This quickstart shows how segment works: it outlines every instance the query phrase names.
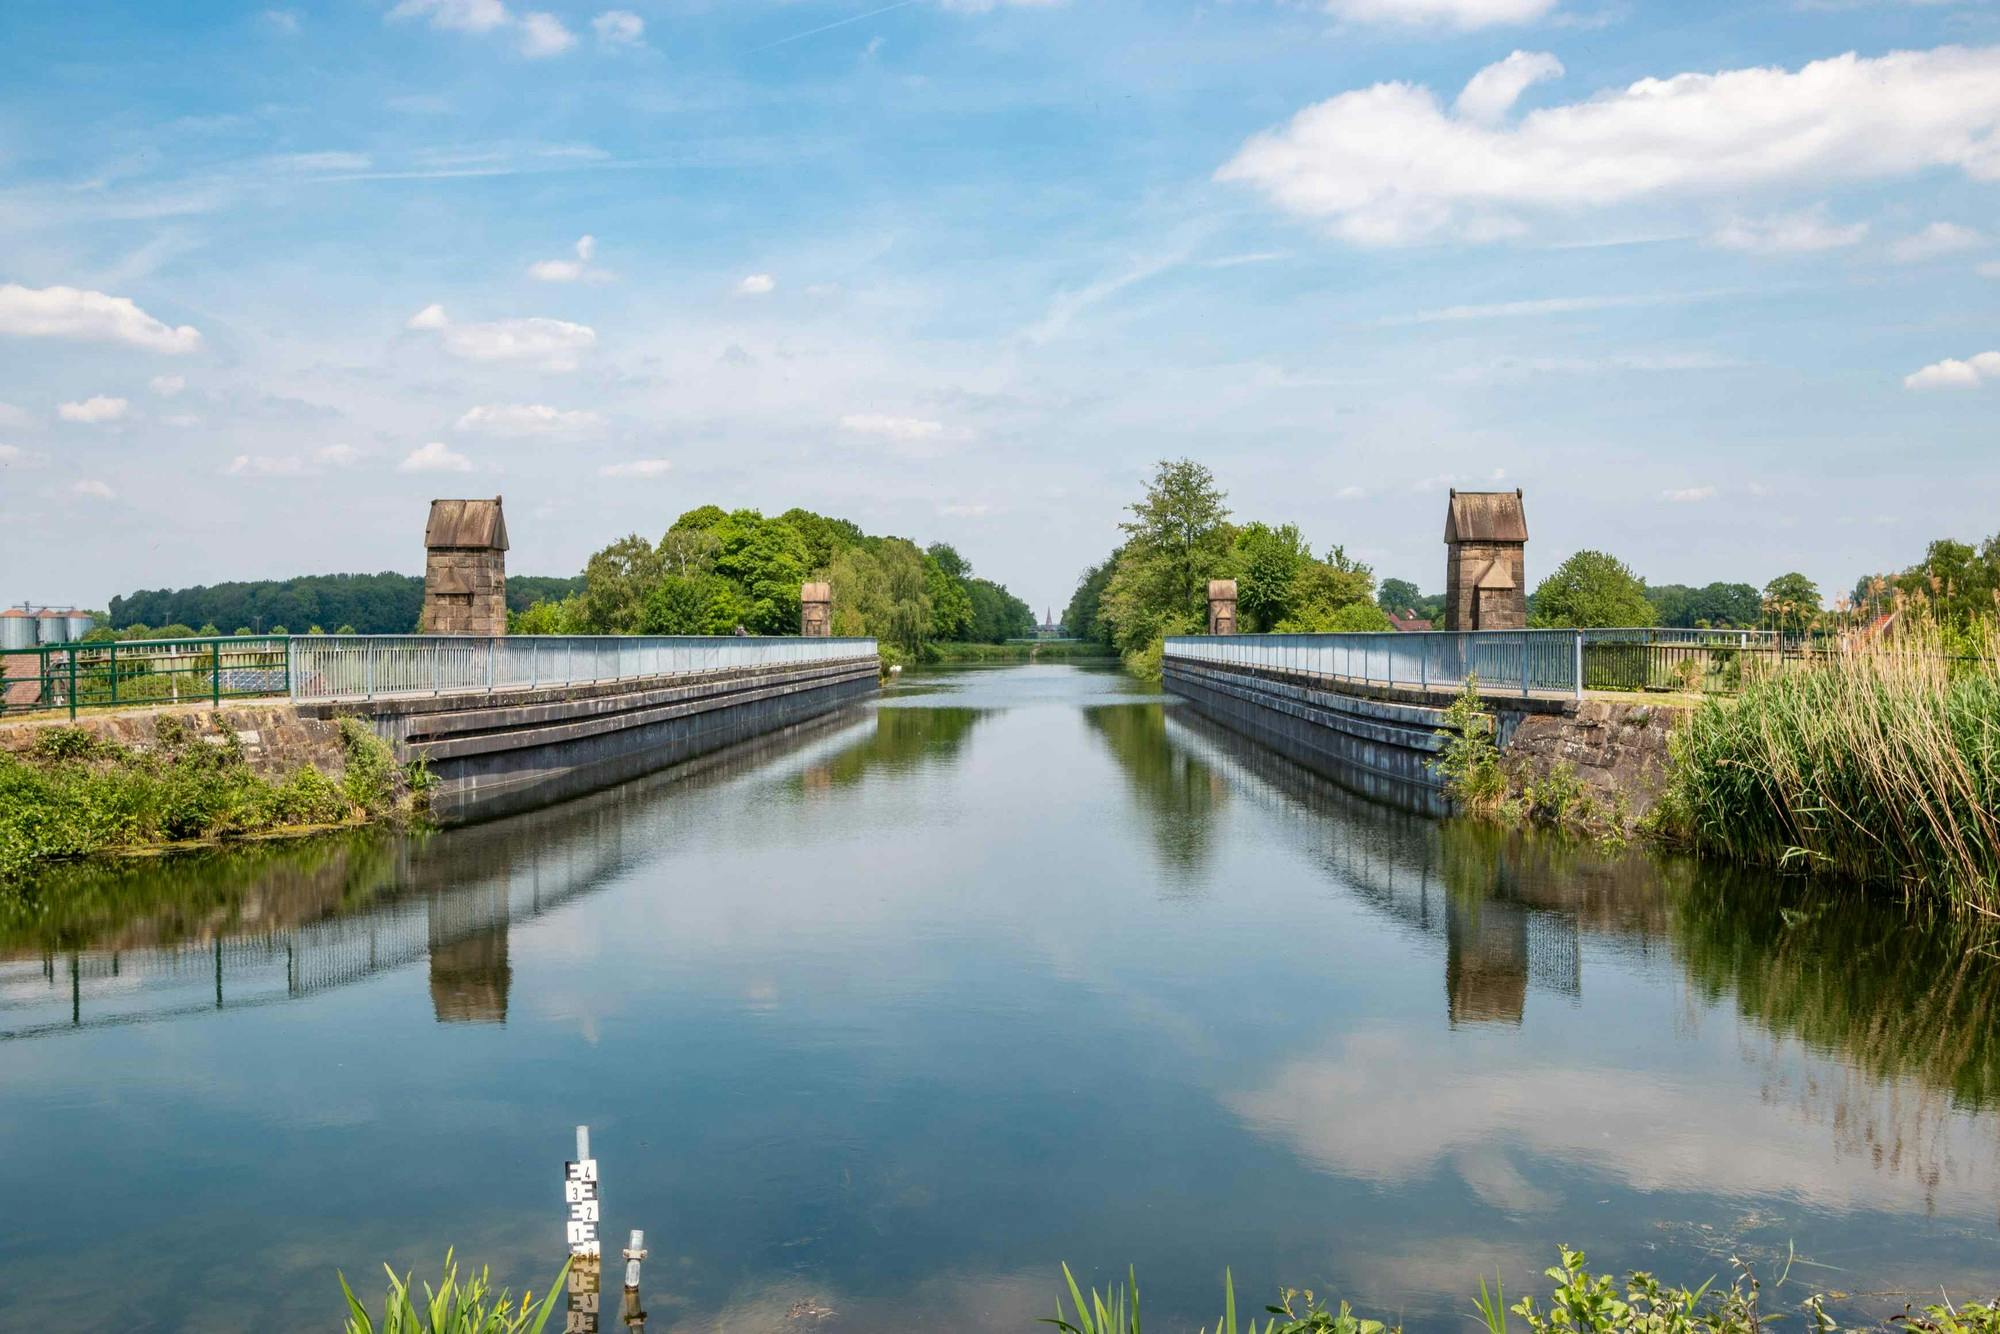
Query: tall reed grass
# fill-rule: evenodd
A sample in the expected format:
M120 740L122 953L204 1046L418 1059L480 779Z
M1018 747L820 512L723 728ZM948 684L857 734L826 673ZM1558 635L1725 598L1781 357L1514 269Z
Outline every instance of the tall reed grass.
M1749 863L1791 866L1888 886L1984 915L2000 916L2000 632L1989 626L1972 640L1917 624L1893 639L1746 685L1740 697L1705 701L1673 734L1670 776L1655 818L1661 831L1713 853Z

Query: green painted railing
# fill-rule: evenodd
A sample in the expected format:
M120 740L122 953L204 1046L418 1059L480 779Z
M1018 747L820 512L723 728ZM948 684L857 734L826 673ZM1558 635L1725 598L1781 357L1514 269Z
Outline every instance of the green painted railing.
M288 694L290 687L287 635L59 643L0 652L0 717L61 710L73 719L83 709L207 701Z

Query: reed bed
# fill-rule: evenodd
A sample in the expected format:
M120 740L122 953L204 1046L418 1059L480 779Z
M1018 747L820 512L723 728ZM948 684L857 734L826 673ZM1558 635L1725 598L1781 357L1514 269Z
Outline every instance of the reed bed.
M1804 670L1746 684L1740 697L1706 700L1674 734L1672 771L1657 817L1661 830L1706 851L1753 864L1786 866L1892 887L1984 916L2000 916L2000 633L1989 627L1971 639L1920 624L1885 643L1822 659Z

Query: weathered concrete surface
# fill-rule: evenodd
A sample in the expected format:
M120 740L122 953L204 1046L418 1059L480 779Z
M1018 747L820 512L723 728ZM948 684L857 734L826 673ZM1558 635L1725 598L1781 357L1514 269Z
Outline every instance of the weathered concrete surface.
M1610 806L1622 799L1633 822L1643 817L1657 801L1667 776L1669 734L1687 711L1679 707L1587 698L1566 714L1525 717L1514 729L1503 752L1516 785L1545 776L1559 764L1568 763L1599 800Z
M197 738L218 742L234 733L250 769L266 779L279 780L308 765L336 777L344 771L345 758L337 724L330 716L310 716L283 700L215 706L204 704L167 705L112 713L83 713L73 724L65 718L0 723L0 752L26 753L41 734L54 729L77 728L95 737L141 753L160 748L159 723L170 718Z
M776 733L875 691L880 661L872 655L826 663L649 678L589 686L503 691L488 695L378 700L368 707L371 722L405 761L423 759L437 782L429 797L433 816L446 823L483 819L545 804L611 784L748 738ZM331 716L349 706L307 706L307 711Z
M1443 745L1438 733L1454 694L1332 680L1307 674L1167 660L1162 684L1170 692L1188 698L1199 711L1349 788L1405 808L1441 815L1450 809L1439 778L1428 766ZM1667 737L1682 711L1673 707L1614 700L1511 696L1497 692L1484 698L1498 722L1497 739L1515 789L1568 763L1607 809L1622 803L1629 820L1637 821L1655 804L1667 772Z

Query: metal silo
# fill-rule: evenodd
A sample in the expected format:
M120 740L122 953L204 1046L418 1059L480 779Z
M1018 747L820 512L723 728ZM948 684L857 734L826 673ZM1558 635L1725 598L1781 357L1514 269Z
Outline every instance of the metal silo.
M68 638L73 641L80 641L94 628L94 618L85 612L78 610L72 610L65 616Z
M68 642L69 635L66 612L52 608L45 608L36 615L38 642L44 644L58 644Z
M32 649L37 643L35 619L22 609L15 608L0 611L0 651L12 651Z

